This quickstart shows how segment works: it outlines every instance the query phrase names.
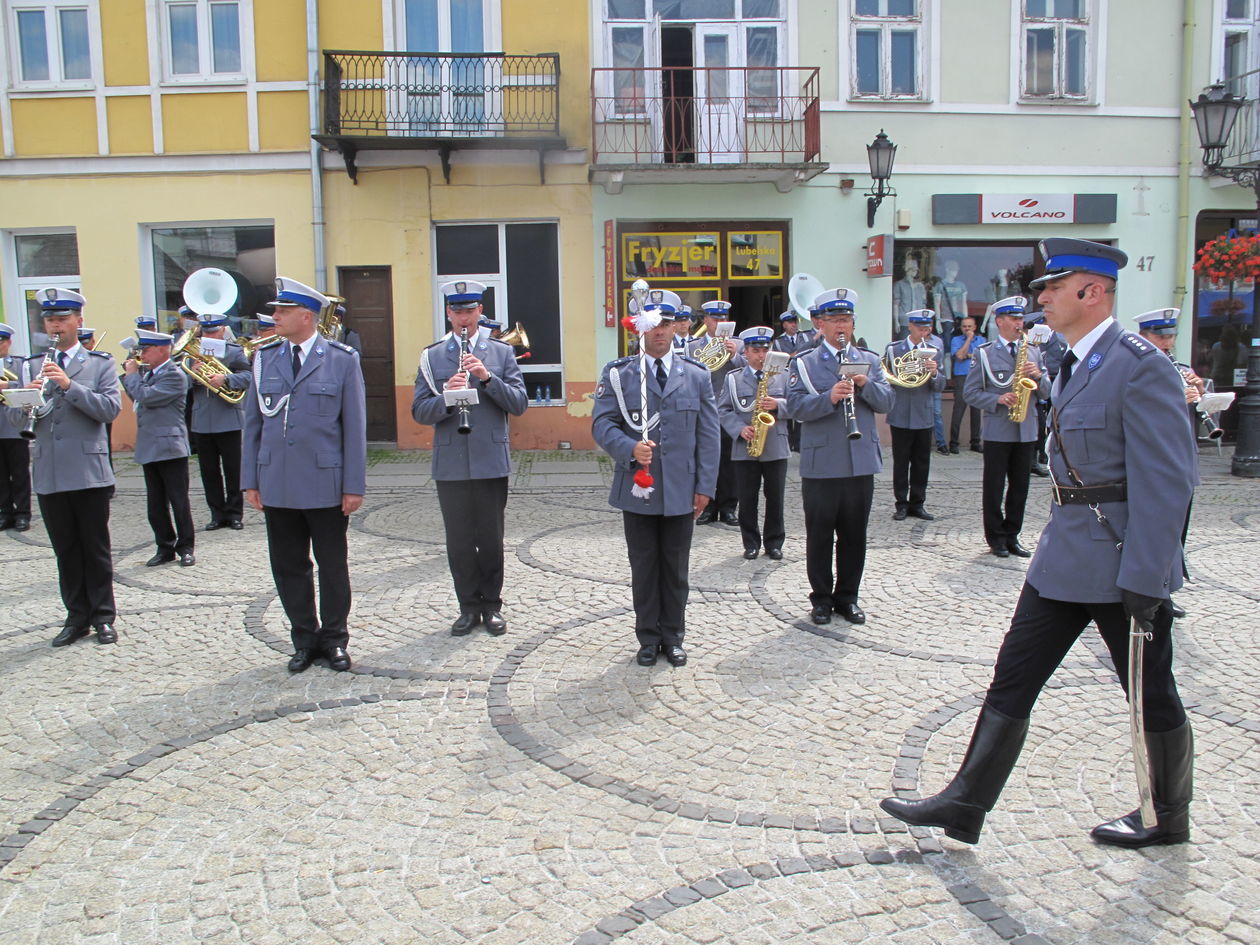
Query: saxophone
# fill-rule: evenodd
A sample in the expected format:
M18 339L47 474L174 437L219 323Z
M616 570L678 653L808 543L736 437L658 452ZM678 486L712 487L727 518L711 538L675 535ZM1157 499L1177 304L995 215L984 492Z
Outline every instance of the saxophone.
M1023 376L1023 368L1027 361L1029 343L1026 331L1020 330L1020 343L1016 353L1016 357L1012 375L1012 388L1017 394L1017 402L1009 407L1008 418L1013 423L1022 423L1026 417L1032 393L1038 387L1037 383L1030 378Z
M768 434L776 422L775 416L767 411L759 410L758 405L768 394L768 388L771 377L777 372L769 370L763 370L761 379L758 383L754 400L752 415L752 425L754 429L754 436L747 446L747 455L752 458L759 458L764 451Z

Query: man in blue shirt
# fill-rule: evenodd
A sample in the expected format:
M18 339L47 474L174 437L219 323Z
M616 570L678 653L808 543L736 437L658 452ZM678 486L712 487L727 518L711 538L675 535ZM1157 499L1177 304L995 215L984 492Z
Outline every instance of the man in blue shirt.
M980 411L975 406L969 407L963 397L963 390L975 348L985 341L979 334L977 322L973 316L965 316L961 321L959 334L955 334L951 340L952 375L951 384L953 403L950 425L949 452L953 454L959 453L959 439L964 413L968 411L970 418L970 449L974 452L981 452Z

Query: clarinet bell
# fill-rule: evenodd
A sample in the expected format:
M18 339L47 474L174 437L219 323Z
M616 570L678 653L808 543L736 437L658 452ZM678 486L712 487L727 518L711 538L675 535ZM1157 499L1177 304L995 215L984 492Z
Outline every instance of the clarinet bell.
M470 434L472 428L470 418L470 413L468 407L459 407L459 420L457 428L457 433L461 435L466 435Z

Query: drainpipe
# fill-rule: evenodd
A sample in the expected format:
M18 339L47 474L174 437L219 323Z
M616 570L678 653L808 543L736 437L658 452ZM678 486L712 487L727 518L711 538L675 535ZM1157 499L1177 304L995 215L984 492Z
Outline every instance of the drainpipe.
M325 229L321 145L312 137L310 141L310 153L314 270L314 284L322 291L329 292L332 288L328 285L325 258ZM308 54L308 90L310 135L321 133L319 76L321 55L318 32L318 0L306 0L306 19Z
M1195 95L1193 66L1194 60L1194 37L1196 29L1194 12L1195 0L1183 0L1181 95L1179 103L1179 138L1177 244L1175 260L1178 270L1178 284L1174 287L1172 304L1184 310L1188 289L1186 283L1190 265L1190 228L1193 224L1190 213L1190 169L1196 148L1191 139L1193 119L1187 104ZM1186 333L1187 340L1191 333Z

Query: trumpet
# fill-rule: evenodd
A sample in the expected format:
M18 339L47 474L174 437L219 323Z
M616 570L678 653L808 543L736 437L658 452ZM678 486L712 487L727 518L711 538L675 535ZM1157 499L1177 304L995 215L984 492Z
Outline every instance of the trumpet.
M459 409L457 432L462 435L469 435L472 431L470 409L465 403L460 403ZM461 331L460 339L461 367L464 357L471 355L471 347L468 338L468 330L465 326ZM466 382L469 377L469 371L465 368L462 372Z

